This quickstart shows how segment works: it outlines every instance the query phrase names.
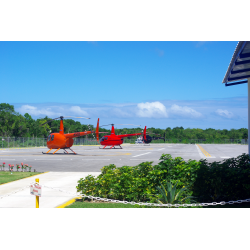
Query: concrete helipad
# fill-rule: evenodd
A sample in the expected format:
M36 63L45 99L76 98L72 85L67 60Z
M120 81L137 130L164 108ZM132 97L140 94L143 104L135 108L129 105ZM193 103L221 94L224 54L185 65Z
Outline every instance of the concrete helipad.
M226 144L161 144L141 145L125 144L122 145L123 149L99 149L99 146L73 146L72 149L78 154L64 154L62 150L59 151L55 154L42 154L42 152L47 152L48 148L16 149L10 149L0 150L0 163L4 162L7 164L20 164L21 162L32 166L32 170L35 169L39 172L45 172L49 171L58 172L100 172L102 167L111 164L115 164L118 168L125 165L130 166L134 166L145 161L153 161L153 164L157 164L162 154L170 154L174 157L181 157L185 160L193 159L198 160L205 157L209 162L216 161L220 161L232 157L236 157L244 153L248 153L248 145Z

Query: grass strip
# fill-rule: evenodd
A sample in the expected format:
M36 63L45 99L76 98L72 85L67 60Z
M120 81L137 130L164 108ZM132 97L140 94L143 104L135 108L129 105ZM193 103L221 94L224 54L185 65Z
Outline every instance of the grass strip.
M99 202L81 202L77 201L66 207L64 208L137 208L139 207L134 205L128 204L117 203Z
M117 203L99 202L83 202L77 201L66 207L64 208L159 208L159 207L155 207L153 206L151 207L147 206L143 206L127 204ZM191 207L194 208L250 208L250 204L248 201L247 203L235 204L219 205L213 206L195 207ZM168 208L166 207L161 207L162 208Z
M3 184L14 181L25 178L40 174L40 172L8 172L0 171L0 185Z

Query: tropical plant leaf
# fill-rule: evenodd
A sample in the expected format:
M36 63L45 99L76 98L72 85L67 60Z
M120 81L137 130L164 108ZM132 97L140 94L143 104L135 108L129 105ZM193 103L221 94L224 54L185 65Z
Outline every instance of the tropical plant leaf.
M157 186L156 188L159 192L157 201L162 204L166 204L168 203L173 204L180 203L180 204L186 200L186 199L195 198L192 196L187 196L180 200L179 198L187 189L187 187L184 187L179 190L177 190L177 188L178 182L176 182L174 186L171 181L171 180L166 182L166 190L164 187L162 183L160 181L160 186ZM161 196L161 198L158 197Z
M166 200L168 200L167 193L167 192L162 184L160 182L161 187L156 187L159 191L162 196L163 201Z

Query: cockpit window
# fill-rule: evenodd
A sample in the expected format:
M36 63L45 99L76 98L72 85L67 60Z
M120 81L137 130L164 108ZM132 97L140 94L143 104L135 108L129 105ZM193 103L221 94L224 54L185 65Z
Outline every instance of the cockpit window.
M51 141L55 140L54 139L54 135L51 136Z
M50 136L49 134L47 141L50 141L51 134Z

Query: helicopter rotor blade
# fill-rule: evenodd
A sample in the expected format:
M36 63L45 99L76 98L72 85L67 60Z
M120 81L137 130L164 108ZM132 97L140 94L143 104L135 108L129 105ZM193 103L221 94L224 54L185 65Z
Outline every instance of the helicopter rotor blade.
M106 133L110 133L108 132L98 132L100 133L104 133L102 134ZM96 131L92 131L95 133L96 133Z
M129 124L113 124L116 125L131 125L136 126L140 126L142 125Z
M140 126L142 125L129 124L107 124L109 125L104 125L100 126L100 127L112 125L131 125L136 126Z
M55 118L48 121L38 126L42 126L53 121L54 120L61 118L62 117L57 117L59 118Z
M67 116L62 117L64 116L60 116L60 117L52 119L40 125L41 126L42 126L53 121L53 120L67 118L69 117L74 118L78 118L76 119L80 118L89 119L91 118L81 117Z
M64 116L64 118L66 117L69 118L67 117L76 118L78 119L79 118L87 119L91 119L92 118L80 117L68 116Z

